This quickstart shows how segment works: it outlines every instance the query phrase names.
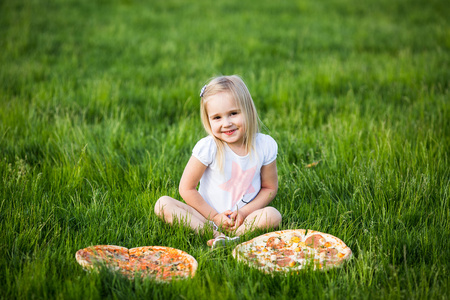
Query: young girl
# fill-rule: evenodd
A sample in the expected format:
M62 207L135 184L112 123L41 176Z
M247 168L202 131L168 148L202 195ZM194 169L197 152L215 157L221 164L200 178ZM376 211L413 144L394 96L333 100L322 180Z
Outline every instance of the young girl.
M195 146L191 157L186 166L179 185L179 191L186 204L167 196L160 197L155 205L155 213L165 221L172 224L175 220L184 221L193 229L198 232L206 226L212 226L214 239L209 240L207 244L213 247L237 241L240 235L257 228L276 228L281 222L281 214L275 208L267 206L275 197L278 187L276 160L277 154L277 144L270 136L259 133L258 116L251 96L246 86L240 77L235 75L213 78L201 91L201 119L208 136L200 140ZM232 239L218 230L235 235Z

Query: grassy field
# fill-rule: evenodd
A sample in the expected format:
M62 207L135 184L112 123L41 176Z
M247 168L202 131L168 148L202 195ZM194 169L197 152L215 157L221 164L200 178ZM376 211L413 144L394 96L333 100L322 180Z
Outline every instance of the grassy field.
M4 299L96 299L100 298L225 299L448 299L450 292L450 161L450 51L450 9L446 0L420 0L226 1L62 0L1 0L0 7L0 297ZM298 274L269 276L235 262L230 249L211 251L206 247L207 234L198 236L184 227L164 225L153 213L153 205L162 194L178 198L178 182L195 142L204 136L199 117L199 90L210 77L221 74L239 74L244 78L252 94L264 125L263 132L272 135L278 143L279 193L272 204L283 213L282 229L306 228L337 235L354 251L354 258L342 268L325 272L302 272ZM128 247L163 245L185 250L199 261L199 271L193 280L162 284L144 280L129 281L110 273L88 274L75 261L76 250L95 244L113 244ZM304 165L321 160L317 167L309 169ZM252 238L264 232L254 232L246 238Z

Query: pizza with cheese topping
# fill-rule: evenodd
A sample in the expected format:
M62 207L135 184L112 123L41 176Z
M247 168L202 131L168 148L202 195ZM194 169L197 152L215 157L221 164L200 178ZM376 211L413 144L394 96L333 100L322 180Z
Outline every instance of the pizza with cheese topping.
M340 239L332 235L312 230L297 229L295 230L285 230L268 233L257 237L249 241L237 245L233 251L233 255L237 260L245 263L250 266L261 270L267 273L274 272L290 272L306 268L319 269L327 269L341 265L352 256L352 250Z
M144 278L147 277L159 281L167 282L176 279L184 279L194 277L198 264L194 257L183 251L174 248L159 246L152 246L140 247L129 249L124 247L109 245L97 245L78 250L76 253L76 259L78 263L88 270L104 267L117 272L131 279L137 276Z

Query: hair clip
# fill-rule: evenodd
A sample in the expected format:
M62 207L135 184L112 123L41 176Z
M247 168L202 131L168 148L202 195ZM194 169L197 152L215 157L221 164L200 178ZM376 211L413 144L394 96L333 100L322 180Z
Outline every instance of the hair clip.
M206 85L204 85L201 90L200 95L200 97L203 97L206 87Z

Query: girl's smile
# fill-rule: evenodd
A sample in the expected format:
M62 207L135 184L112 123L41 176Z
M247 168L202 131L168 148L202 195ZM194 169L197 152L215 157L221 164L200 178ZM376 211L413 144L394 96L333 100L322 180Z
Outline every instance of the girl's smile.
M238 154L242 154L245 129L244 122L244 117L231 94L227 92L222 92L208 97L206 103L206 107L212 132L215 137L227 143L232 150Z
M224 134L229 135L231 135L235 132L237 131L235 130L232 130L224 132Z

